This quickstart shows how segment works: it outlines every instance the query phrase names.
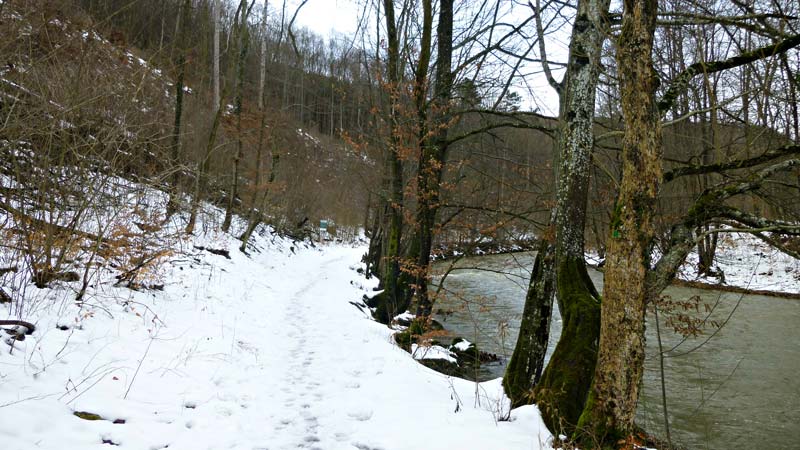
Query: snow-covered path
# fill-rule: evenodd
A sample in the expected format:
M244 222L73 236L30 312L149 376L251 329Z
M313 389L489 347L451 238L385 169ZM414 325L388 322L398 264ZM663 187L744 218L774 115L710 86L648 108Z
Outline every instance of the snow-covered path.
M506 406L498 381L477 384L444 376L424 367L391 342L391 331L348 302L357 302L370 286L354 269L365 249L342 247L288 251L288 245L261 244L267 249L248 257L231 250L231 260L205 253L171 268L164 292L136 292L114 287L95 294L95 300L108 314L69 306L53 292L39 302L45 306L37 320L40 330L11 355L4 351L0 360L0 412L0 432L7 448L108 448L108 443L131 449L392 449L539 449L550 437L533 406L513 410L510 422L494 420ZM73 416L75 410L99 414L106 420L86 421ZM73 324L68 331L57 330L58 324Z

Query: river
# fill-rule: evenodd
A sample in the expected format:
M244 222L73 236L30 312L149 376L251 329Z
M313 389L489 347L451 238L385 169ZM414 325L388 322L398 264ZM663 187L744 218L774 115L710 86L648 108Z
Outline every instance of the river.
M689 313L695 317L709 316L703 334L685 339L665 324L663 314L660 318L667 403L673 442L689 449L800 448L800 300L677 287L668 288L665 294L677 301L699 296L699 312ZM534 253L519 253L461 259L445 280L442 299L436 305L437 317L450 332L477 343L480 349L509 358L516 340ZM650 314L648 318L645 374L637 421L652 433L664 438L658 346L654 317ZM482 366L478 379L487 379L502 376L505 362ZM556 305L548 353L548 359L561 332L561 324ZM602 289L602 273L590 269L590 275L598 288ZM438 262L435 269L444 271L451 262Z

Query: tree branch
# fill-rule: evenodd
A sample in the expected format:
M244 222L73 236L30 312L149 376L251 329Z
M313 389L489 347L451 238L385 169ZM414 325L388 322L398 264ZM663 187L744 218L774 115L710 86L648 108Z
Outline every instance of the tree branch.
M717 216L723 218L729 219L750 228L750 232L763 232L768 231L785 235L800 236L800 223L778 220L767 219L729 206L722 206L717 209Z
M719 163L706 165L689 165L673 169L665 173L663 178L665 182L669 182L684 176L713 173L752 167L763 164L783 156L800 154L800 145L796 144L791 144L774 149L769 150L758 156L747 159L742 159Z
M800 165L800 159L788 159L765 168L747 177L745 181L724 184L710 190L711 195L708 199L713 201L720 202L731 197L760 188L765 179L776 173L789 170Z
M800 45L800 34L790 37L777 43L761 47L724 60L709 62L698 62L693 64L688 67L671 81L669 86L663 97L658 103L658 108L663 113L671 109L679 93L686 89L690 80L695 76L701 73L709 74L741 66L765 58L783 53Z
M540 131L551 137L554 135L554 130L548 127L526 123L521 121L517 121L513 122L503 122L487 125L483 127L477 128L457 136L447 139L444 143L448 146L465 139L494 129L503 128L531 129Z
M536 0L536 7L529 0L528 4L533 11L535 18L537 34L537 38L539 46L541 62L542 67L548 82L560 96L562 89L561 83L557 82L553 76L547 58L544 37L544 33L541 18L541 9L539 0Z

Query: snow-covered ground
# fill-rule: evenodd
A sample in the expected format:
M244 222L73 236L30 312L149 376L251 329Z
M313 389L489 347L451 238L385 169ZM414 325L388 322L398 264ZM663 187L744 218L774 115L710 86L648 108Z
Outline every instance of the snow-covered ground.
M724 284L747 289L789 293L795 294L800 293L800 261L767 245L761 240L748 233L722 233L719 238L717 250L715 257L715 270L720 271L724 274ZM681 268L678 277L683 280L690 281L697 281L715 284L719 283L719 278L697 277L697 266L699 259L696 252L692 252Z
M82 449L86 448L171 449L495 449L502 450L547 448L551 438L534 405L511 410L509 421L499 421L509 407L498 380L477 384L445 376L424 367L392 342L390 329L377 323L350 302L357 302L373 285L355 271L366 248L341 245L310 249L268 234L254 238L256 250L248 257L237 250L239 242L226 235L207 234L177 250L158 275L164 284L163 290L133 291L99 278L78 307L73 289L61 284L49 289L27 288L29 315L22 317L38 325L35 333L12 347L0 342L0 435L4 449ZM193 248L193 244L230 250L231 259ZM75 416L74 411L98 414L103 420L88 421ZM0 317L11 317L10 305L0 305Z

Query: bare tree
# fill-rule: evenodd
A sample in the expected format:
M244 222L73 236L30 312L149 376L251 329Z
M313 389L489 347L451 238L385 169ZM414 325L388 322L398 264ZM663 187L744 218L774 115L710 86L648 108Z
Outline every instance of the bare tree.
M187 24L190 14L191 0L186 0L181 4L177 21L177 39L178 55L176 64L177 68L177 75L175 85L175 112L171 148L171 155L174 172L172 179L173 187L170 194L170 198L167 210L167 217L169 217L177 211L179 202L178 198L179 194L178 188L180 181L181 170L178 167L180 155L181 130L183 107L184 85L186 73L187 46L186 37Z

